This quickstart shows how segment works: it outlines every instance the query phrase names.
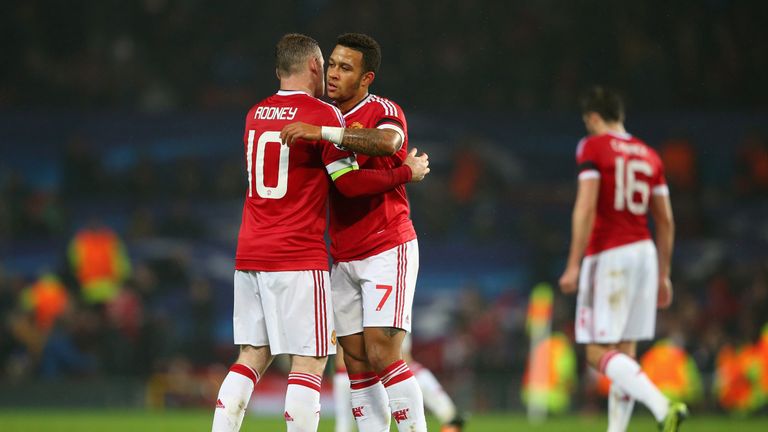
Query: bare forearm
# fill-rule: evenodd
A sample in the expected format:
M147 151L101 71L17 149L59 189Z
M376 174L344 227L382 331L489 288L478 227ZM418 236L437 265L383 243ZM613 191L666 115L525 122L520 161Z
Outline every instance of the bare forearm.
M675 228L673 223L660 223L656 222L656 244L658 256L658 268L660 277L669 277L671 270L671 260L674 244L674 232Z
M379 129L363 129L347 128L344 132L343 139L341 145L345 148L354 152L372 156L385 156L394 154L400 147L402 141L397 133L392 131Z
M583 210L578 208L574 210L572 217L572 232L571 243L567 265L570 266L578 266L580 263L586 249L595 217L594 211Z

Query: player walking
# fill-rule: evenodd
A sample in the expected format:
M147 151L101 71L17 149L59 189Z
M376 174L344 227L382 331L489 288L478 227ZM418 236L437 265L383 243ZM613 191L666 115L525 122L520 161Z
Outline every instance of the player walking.
M576 318L576 341L587 345L586 352L589 364L608 376L612 382L609 400L609 432L626 431L635 401L639 400L650 409L663 431L677 431L687 414L687 407L680 403L671 403L644 374L635 359L637 341L652 339L655 331L656 307L667 308L672 302L672 286L670 280L670 267L674 236L674 225L668 190L660 159L655 151L625 131L623 103L618 95L597 86L590 90L582 100L582 116L589 135L579 143L576 156L578 167L578 189L572 219L572 239L566 268L559 282L563 293L578 291ZM649 209L656 226L656 245L651 239L647 217Z

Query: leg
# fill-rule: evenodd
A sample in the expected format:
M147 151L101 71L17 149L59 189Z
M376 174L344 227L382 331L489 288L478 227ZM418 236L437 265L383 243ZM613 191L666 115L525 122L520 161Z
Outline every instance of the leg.
M266 318L262 304L262 287L259 282L258 272L236 271L234 275L234 303L233 318L234 343L240 346L240 352L236 361L225 378L218 395L212 428L213 432L234 432L239 430L248 404L255 386L273 359L266 327Z
M390 422L389 399L386 391L379 378L367 359L363 334L359 333L338 338L339 343L343 350L345 363L349 377L351 392L351 411L360 432L386 432L390 430Z
M611 383L610 392L608 398L608 432L626 432L632 413L634 407L635 399L625 392L618 385ZM612 346L617 350L627 355L632 358L636 358L636 343L632 342L623 342Z
M244 415L255 386L262 375L268 367L273 359L268 345L256 347L248 345L242 345L237 360L230 369L221 386L218 394L212 429L213 432L234 432L239 431Z
M285 410L284 416L287 424L287 432L310 432L317 431L320 413L320 395L322 376L328 357L312 357L296 355L291 355L291 369L288 380L288 386L286 391Z
M639 400L651 410L657 421L661 421L667 416L669 401L655 386L642 371L639 365L633 358L635 351L635 342L623 342L618 344L599 344L593 343L587 345L587 359L589 364L611 379L613 386L617 386L624 393L633 399Z
M355 423L352 415L351 404L350 382L344 361L342 348L337 347L337 353L334 357L335 361L335 370L333 385L333 392L335 408L335 432L352 432Z
M460 431L464 423L462 418L458 416L456 406L450 397L443 388L431 371L412 359L410 351L406 349L404 343L403 356L405 361L410 367L423 393L425 406L440 422L443 426L443 430Z
M376 370L389 397L389 404L392 415L396 422L399 431L426 431L426 422L424 412L424 404L422 392L412 372L402 358L401 349L405 331L399 328L387 327L366 327L364 331L365 347L369 363Z

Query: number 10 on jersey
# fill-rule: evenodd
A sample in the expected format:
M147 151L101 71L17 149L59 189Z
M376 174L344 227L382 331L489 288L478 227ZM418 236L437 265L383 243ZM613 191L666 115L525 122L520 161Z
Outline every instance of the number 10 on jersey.
M248 133L247 150L248 197L252 197L254 186L259 197L267 199L279 199L285 196L287 192L288 180L289 154L291 148L281 143L279 131L268 131L261 133L256 141L255 156L254 153L254 144L256 131L251 129ZM280 149L279 160L276 166L265 166L265 150L268 143L274 143L278 145ZM277 171L277 184L273 187L266 186L264 182L265 172L274 172L275 168Z

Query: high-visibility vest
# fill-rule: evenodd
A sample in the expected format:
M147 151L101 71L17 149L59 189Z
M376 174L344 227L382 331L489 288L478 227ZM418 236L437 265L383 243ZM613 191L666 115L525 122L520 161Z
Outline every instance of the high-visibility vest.
M531 362L540 364L546 362L549 366L549 372L546 380L539 382L532 382L530 373L531 364L527 365L523 380L523 397L526 401L530 398L540 399L548 408L551 412L559 413L567 410L570 404L570 395L576 384L576 356L572 346L567 338L562 333L554 333L551 337L541 342L535 349Z
M59 316L66 310L69 302L69 296L66 289L56 276L49 274L44 274L34 284L28 287L22 292L21 299L22 305L25 309L33 312L35 324L40 330L47 331L51 329Z
M641 357L640 362L641 367L650 380L669 398L676 401L695 402L702 398L702 384L700 374L694 360L682 348L678 347L668 340L662 340L658 342Z
M73 269L82 289L82 294L87 301L96 303L110 300L118 293L119 285L130 272L130 264L122 243L114 232L106 228L99 228L95 229L84 229L77 233L69 246L69 256Z
M725 345L718 354L714 390L719 403L723 408L740 413L748 413L757 410L764 404L766 400L760 384L761 353L757 349L757 345L749 345L736 349L729 345Z

